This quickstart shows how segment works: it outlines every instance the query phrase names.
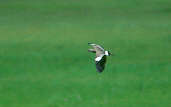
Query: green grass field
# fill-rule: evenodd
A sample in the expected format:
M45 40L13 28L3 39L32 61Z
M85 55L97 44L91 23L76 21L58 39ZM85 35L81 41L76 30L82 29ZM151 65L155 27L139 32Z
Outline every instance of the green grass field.
M171 107L171 47L171 0L82 0L8 0L0 0L0 107ZM87 49L90 48L86 43L91 42L103 45L107 49L116 55L112 57L109 57L105 71L101 73L96 72L94 61L94 54L88 53Z

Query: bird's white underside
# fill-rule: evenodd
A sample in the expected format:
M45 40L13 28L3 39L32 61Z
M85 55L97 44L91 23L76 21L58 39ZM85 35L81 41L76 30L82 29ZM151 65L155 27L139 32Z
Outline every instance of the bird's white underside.
M95 58L95 61L100 61L101 60L103 56L102 56Z

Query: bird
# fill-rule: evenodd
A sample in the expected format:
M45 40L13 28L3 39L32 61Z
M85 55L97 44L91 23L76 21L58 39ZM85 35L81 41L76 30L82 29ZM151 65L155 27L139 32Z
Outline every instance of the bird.
M88 52L91 52L96 54L95 61L96 67L96 71L100 73L104 71L105 66L107 58L107 56L111 56L111 53L109 51L103 50L105 49L101 46L93 43L89 43L87 44L93 47L93 49L88 49Z

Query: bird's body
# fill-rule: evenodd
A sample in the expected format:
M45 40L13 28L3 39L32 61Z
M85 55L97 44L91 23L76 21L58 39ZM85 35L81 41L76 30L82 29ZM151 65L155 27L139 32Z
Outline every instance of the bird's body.
M96 68L98 72L103 72L103 71L105 67L105 65L107 58L106 56L110 56L110 55L109 51L105 51L104 48L103 48L99 45L91 43L87 43L93 47L93 49L88 49L89 53L90 52L96 53L95 64L96 64Z

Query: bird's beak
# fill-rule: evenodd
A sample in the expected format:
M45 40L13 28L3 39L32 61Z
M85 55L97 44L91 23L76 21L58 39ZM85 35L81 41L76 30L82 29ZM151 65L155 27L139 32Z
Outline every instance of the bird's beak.
M115 54L110 54L110 56L115 56Z

